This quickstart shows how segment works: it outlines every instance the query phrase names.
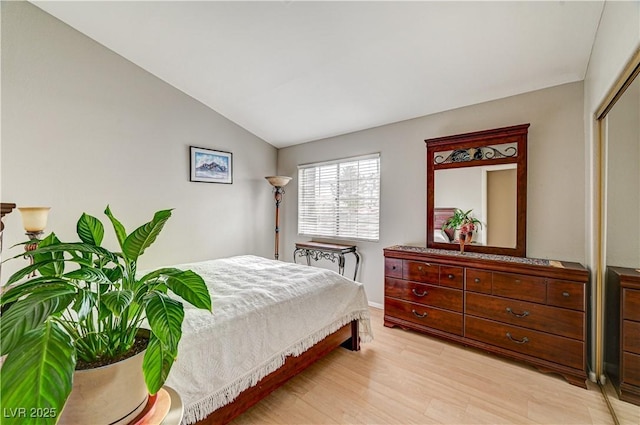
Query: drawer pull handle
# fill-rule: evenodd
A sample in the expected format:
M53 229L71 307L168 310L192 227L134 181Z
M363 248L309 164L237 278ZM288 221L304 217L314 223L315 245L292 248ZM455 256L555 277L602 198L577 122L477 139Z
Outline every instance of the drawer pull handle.
M448 277L450 279L454 279L454 275L453 274L449 274Z
M476 283L480 283L480 278L475 278L474 281Z
M428 313L426 312L422 314L418 313L415 309L412 309L412 312L416 317L421 318L426 318L428 315Z
M523 337L522 340L518 340L513 338L509 332L507 332L506 335L508 339L515 343L520 344L524 344L528 342L530 340L526 337Z
M423 297L427 295L428 295L428 291L424 290L422 293L418 293L416 289L414 288L413 287L412 291L415 296L419 297Z
M570 295L569 293L565 291L565 292L562 293L562 296L565 297L569 297Z
M525 311L521 314L514 313L510 307L506 307L506 312L511 314L516 317L521 318L528 316L530 314L529 311Z
M396 270L396 266L392 266L392 269L395 270Z

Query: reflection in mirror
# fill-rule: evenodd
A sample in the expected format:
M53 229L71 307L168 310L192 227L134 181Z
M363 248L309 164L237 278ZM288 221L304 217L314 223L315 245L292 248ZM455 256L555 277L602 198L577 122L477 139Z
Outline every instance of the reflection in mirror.
M527 172L527 136L529 124L513 126L424 140L427 145L427 247L462 251L457 232L442 227L458 208L481 223L473 232L472 242L468 243L468 237L464 239L464 251L526 257L526 214Z
M603 226L604 298L605 305L603 319L605 391L614 415L621 425L640 424L640 229L640 79L636 78L631 84L624 84L624 92L614 100L614 104L601 119L604 151L603 189L605 193Z
M606 221L606 265L640 268L640 189L640 80L636 79L627 89L624 94L606 116L607 160L606 180L607 184ZM628 222L629 226L621 225Z
M442 229L442 223L452 214L452 210L458 208L466 212L472 210L471 215L482 222L474 231L472 243L479 245L515 248L517 239L516 227L517 221L517 164L503 164L498 165L443 169L435 171L434 176L435 193L434 198L436 213L434 219L434 239L447 243L457 244L457 233L452 240Z

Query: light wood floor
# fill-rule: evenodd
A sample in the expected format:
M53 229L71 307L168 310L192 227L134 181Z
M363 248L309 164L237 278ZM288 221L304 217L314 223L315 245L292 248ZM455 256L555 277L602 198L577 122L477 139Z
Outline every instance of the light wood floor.
M384 328L382 310L372 309L374 339L372 343L363 344L360 352L338 349L316 363L234 421L233 425L266 424L591 424L605 425L614 423L598 386L589 382L589 390L575 387L556 375L547 375L527 366L467 348L396 328Z
M607 397L615 413L616 418L620 425L640 425L640 407L620 400L610 380L605 386Z

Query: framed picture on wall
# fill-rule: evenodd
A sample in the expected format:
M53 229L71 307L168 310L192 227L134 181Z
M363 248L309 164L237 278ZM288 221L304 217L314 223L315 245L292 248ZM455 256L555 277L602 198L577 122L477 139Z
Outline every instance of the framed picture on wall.
M232 153L228 152L190 146L190 181L197 182L232 184L233 172Z

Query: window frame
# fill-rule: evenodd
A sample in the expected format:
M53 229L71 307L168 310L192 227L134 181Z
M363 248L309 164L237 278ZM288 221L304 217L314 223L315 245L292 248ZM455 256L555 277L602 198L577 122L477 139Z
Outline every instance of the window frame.
M311 163L302 164L298 165L298 194L297 233L300 236L341 240L355 241L378 242L380 238L381 168L381 154L377 152L369 154ZM313 225L307 224L306 226L301 222L304 218L302 215L304 208L303 204L307 199L303 194L304 189L308 189L313 186L305 185L306 180L303 175L304 170L315 169L317 173L320 168L334 166L338 167L336 171L336 185L346 181L344 179L340 179L339 168L341 164L371 160L374 159L377 161L377 176L366 180L374 182L377 189L375 199L377 213L375 225L376 230L368 233L363 230L358 230L359 224L356 224L355 235L343 233L339 232L339 216L344 213L340 211L340 199L338 194L335 200L334 207L336 209L333 215L335 226L333 232L319 232L317 224L314 231L309 229ZM357 217L358 213L356 211L352 216ZM321 180L319 185L323 184Z

